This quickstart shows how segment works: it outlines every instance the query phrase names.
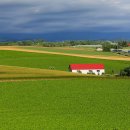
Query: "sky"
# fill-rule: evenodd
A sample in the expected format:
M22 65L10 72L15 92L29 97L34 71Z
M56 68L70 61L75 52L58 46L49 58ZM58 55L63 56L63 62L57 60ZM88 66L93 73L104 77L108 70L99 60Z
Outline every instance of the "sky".
M81 33L82 35L83 33L84 32L89 33L93 33L98 32L102 34L105 33L113 34L114 32L117 36L119 32L120 33L129 33L130 27L130 0L20 0L22 1L14 0L0 0L0 34L14 33L31 34L39 34L48 35L50 34L50 39L51 39L52 33L54 37L54 35L60 34L62 38L62 33L64 35L68 33L68 35L73 33L73 37L78 37L82 39ZM75 32L77 34L74 36Z

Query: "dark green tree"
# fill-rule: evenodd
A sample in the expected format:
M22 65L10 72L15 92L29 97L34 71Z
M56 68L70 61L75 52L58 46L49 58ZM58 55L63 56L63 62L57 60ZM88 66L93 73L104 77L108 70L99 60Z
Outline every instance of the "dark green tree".
M128 67L127 67L120 71L120 76L130 76L130 66Z
M118 47L121 48L129 46L128 45L127 41L118 41Z
M112 45L108 42L104 42L102 46L104 52L110 52L111 46Z

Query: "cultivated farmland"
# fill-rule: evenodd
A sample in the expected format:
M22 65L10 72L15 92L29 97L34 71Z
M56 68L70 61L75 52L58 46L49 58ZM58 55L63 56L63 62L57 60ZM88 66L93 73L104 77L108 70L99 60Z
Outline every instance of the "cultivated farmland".
M103 63L105 65L106 73L112 73L110 72L114 71L114 73L119 73L119 71L125 67L129 66L130 65L130 61L116 61L112 60L96 59L86 58L70 56L57 55L51 54L45 54L35 53L23 52L13 51L5 50L1 50L0 53L0 63L1 65L18 66L24 67L37 68L47 69L54 68L56 70L58 70L69 71L68 66L69 68L69 64L80 63Z
M120 56L115 53L109 52L100 52L96 51L96 48L84 47L19 47L21 48L35 50L45 51L54 52L60 52L72 54L79 54L94 55L109 56Z
M1 94L0 103L0 130L67 130L129 130L130 128L129 122L130 114L130 102L129 104L130 98L129 94L130 78L117 78L113 77L109 78L105 77L88 77L84 75L70 73L68 68L69 64L76 63L102 63L105 65L106 73L111 73L113 69L115 73L119 73L120 69L122 69L130 65L130 61L119 61L99 59L95 59L79 57L61 55L51 54L46 54L23 52L4 50L0 50L0 82L0 96ZM26 79L31 81L23 81Z
M0 103L0 130L38 130L42 129L47 130L88 130L86 129L93 130L129 130L130 128L129 120L130 116L130 112L129 109L130 105L129 103L130 99L129 92L130 94L129 88L130 84L129 80L123 79L118 80L108 79L103 80L101 79L75 79L71 80L53 80L17 82L13 83L14 82L4 83L0 83L0 96L1 94Z
M52 47L45 48L39 47L18 47L14 46L16 47L12 46L14 47L8 46L10 47L1 47L0 50L12 50L24 52L40 53L45 54L55 54L60 55L71 56L80 57L87 58L102 59L113 60L117 60L130 61L130 58L127 56L119 55L115 53L109 52L97 52L90 48L86 48L88 49L82 48L78 48L80 49L74 48L70 48L60 47L58 48L54 47L56 48ZM72 51L70 50L75 51L80 50L80 52L76 53L78 52L70 52L72 53L66 52L66 50L68 51ZM85 52L84 54L82 53L84 49L85 49ZM90 54L86 54L88 53L90 52Z

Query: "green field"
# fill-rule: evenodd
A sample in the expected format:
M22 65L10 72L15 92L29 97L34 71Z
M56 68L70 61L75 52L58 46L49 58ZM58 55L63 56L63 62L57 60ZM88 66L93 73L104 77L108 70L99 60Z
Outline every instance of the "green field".
M69 68L69 64L78 63L103 63L105 66L106 73L111 73L113 69L115 73L119 73L120 69L123 69L125 67L130 66L130 61L115 61L109 60L97 59L85 58L69 56L58 55L50 54L46 54L30 53L26 52L8 51L0 51L0 65L18 66L25 67L35 68L50 69L52 67L56 70L58 70L69 71L68 66Z
M69 64L76 63L101 63L105 64L105 68L107 73L111 73L113 69L115 73L119 73L120 69L122 69L130 65L130 61L118 61L95 59L68 56L49 54L43 54L24 52L13 51L9 51L1 50L0 53L0 120L0 130L129 130L130 128L130 109L129 111L130 105L130 95L129 97L130 89L129 90L130 83L130 79L126 78L122 79L123 78L109 77L111 78L103 77L87 77L83 75L70 73L64 71L68 71ZM20 82L15 80L10 81L10 79L20 79ZM23 79L30 79L33 81L23 81ZM53 68L54 70L50 69Z
M130 84L129 80L125 79L116 80L110 79L104 79L106 80L100 79L74 79L72 80L53 80L35 81L0 83L0 96L1 94L0 103L0 130L129 130L130 128L130 109L129 111L130 105L130 95L129 97L130 90L129 88Z
M84 47L74 47L76 48L72 47L19 47L21 48L35 50L45 51L52 52L59 52L73 54L79 54L94 55L109 56L121 56L117 54L116 53L108 52L100 52L96 51L96 48L92 48L86 47L82 48Z

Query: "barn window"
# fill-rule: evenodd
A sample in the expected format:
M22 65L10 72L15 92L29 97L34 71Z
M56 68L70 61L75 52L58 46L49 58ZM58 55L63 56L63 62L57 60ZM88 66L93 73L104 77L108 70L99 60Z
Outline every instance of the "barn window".
M77 70L78 73L82 73L81 70Z
M89 73L92 74L94 72L91 70L89 70Z
M100 70L97 70L97 72L100 72Z

